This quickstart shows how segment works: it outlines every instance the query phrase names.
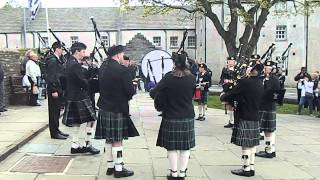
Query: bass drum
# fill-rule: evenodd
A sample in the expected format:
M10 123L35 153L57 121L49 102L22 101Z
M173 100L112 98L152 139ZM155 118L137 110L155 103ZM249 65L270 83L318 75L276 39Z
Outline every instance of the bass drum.
M154 81L154 79L155 77L156 82L154 83L158 83L166 73L172 71L173 67L173 62L171 58L171 56L168 52L161 50L155 50L151 51L144 56L141 62L141 69L143 74L147 79L148 75L150 77L150 81Z

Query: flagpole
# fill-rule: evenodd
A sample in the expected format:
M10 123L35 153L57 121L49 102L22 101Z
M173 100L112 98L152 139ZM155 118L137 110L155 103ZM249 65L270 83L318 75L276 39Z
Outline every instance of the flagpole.
M49 29L50 27L49 26L49 22L48 11L47 2L46 1L42 1L45 2L45 6L46 18L46 25L48 40L48 44L49 48L51 45L51 41Z

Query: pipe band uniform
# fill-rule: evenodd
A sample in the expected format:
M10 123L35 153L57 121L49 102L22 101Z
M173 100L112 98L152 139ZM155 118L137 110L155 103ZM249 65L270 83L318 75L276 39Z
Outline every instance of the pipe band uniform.
M92 129L97 118L88 95L88 81L86 78L81 66L81 61L85 56L86 49L86 45L80 42L77 42L72 45L70 49L72 54L68 60L66 64L66 80L67 84L66 93L67 94L66 98L67 100L62 122L65 125L74 129L74 134L72 135L71 154L84 153L99 154L101 151L93 147L92 142L93 133L93 129ZM79 142L79 138L86 132L85 139L83 145Z
M221 73L220 80L219 84L222 85L223 91L223 92L227 92L231 90L234 86L235 72L236 59L233 57L227 57L227 63L226 67L223 68ZM229 120L228 124L223 127L227 128L232 128L234 124L234 120L233 107L233 102L223 102L225 106L225 114L229 114Z
M99 112L95 136L96 139L105 139L105 146L107 161L107 175L113 175L117 178L133 176L134 172L125 168L123 161L123 141L131 137L140 136L129 115L129 102L135 93L132 76L128 67L124 66L124 55L125 47L120 45L108 47L108 57L102 64L99 70L99 90L100 94L98 102Z
M186 175L187 167L190 155L190 149L195 147L194 115L194 108L192 103L192 99L196 83L194 75L191 72L187 67L186 62L186 55L175 53L171 56L175 66L173 70L165 75L150 93L151 97L154 98L156 104L161 107L162 115L162 119L157 140L157 145L166 149L169 162L170 168L167 178L170 179L184 179ZM177 167L179 163L181 167ZM156 97L160 96L160 98Z
M280 85L278 77L275 76L272 72L273 69L276 68L276 63L272 61L266 61L264 64L264 75L262 78L263 82L264 92L262 96L262 101L260 105L259 111L260 121L260 127L262 132L264 132L265 138L265 151L261 151L256 154L256 156L261 157L268 158L272 158L276 157L275 146L275 142L276 120L276 109L277 93L278 93L280 89Z
M231 173L236 175L249 177L255 175L255 171L254 167L255 159L256 146L259 145L259 128L259 108L263 91L263 86L258 76L259 72L259 65L256 64L256 61L252 61L252 64L250 61L248 69L249 69L248 77L240 79L236 86L230 91L222 94L220 97L220 100L230 102L234 101L237 102L237 106L234 112L235 122L232 133L231 142L232 143L242 148L242 153L243 167L239 169L233 170L232 169Z

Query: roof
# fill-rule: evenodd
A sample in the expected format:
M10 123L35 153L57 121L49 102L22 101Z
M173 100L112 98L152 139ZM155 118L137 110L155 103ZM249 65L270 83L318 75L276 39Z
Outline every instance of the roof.
M90 17L93 17L97 24L98 29L101 31L111 31L137 29L141 30L148 29L185 29L186 25L190 29L194 29L195 25L194 20L186 20L182 21L178 18L187 15L181 12L175 11L167 15L151 15L143 18L143 8L138 8L135 10L124 13L120 12L119 7L104 7L98 8L91 7L89 8L48 8L49 26L53 31L62 32L66 31L69 32L74 32L93 31L93 26ZM0 33L18 33L22 32L23 24L23 8L0 8ZM30 12L26 8L26 28L27 32L46 31L46 18L45 9L40 8L35 20L30 20Z

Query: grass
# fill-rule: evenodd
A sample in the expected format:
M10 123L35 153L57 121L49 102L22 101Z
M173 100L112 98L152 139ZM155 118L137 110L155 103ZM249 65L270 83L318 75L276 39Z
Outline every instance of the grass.
M282 114L295 114L297 113L298 105L294 104L290 104L284 103L283 106L278 106L277 109L277 113ZM209 96L208 99L208 107L211 108L220 109L224 110L224 105L220 100L219 96ZM307 108L306 110L305 108L303 112L302 110L302 114L307 114L308 112Z

